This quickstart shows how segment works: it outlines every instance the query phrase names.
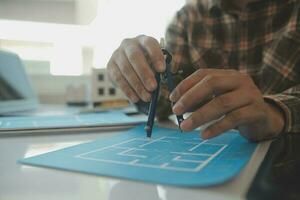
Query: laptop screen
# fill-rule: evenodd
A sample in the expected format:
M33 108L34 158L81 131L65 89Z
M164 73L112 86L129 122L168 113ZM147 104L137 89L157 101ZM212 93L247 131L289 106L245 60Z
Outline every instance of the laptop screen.
M20 100L25 98L18 89L18 88L13 87L13 86L12 82L10 82L0 74L0 101L18 100Z
M25 71L23 63L20 59L16 54L10 53L4 51L0 51L0 114L11 112L20 111L36 108L37 104L37 99L35 95L27 75Z

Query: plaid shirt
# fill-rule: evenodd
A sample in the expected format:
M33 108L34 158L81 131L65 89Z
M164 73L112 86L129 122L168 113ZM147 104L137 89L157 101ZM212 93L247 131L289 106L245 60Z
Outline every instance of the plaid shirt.
M185 5L176 15L166 32L166 40L167 48L173 56L172 70L177 83L179 82L199 68L234 69L247 74L251 76L254 82L264 95L265 100L280 106L284 112L285 116L285 132L300 132L300 17L300 1L296 0L265 0L247 4L246 8L241 11L236 9L224 0L198 0ZM159 100L158 115L161 119L167 116L171 113L170 103L168 99L168 93L166 85L162 85L162 92Z

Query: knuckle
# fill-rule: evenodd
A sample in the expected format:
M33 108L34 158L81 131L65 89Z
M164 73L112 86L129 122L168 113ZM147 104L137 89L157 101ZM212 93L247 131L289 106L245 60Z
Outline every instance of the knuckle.
M216 83L217 85L218 79L216 75L209 74L205 76L205 83L206 83L208 87L213 87L211 88L215 87Z
M127 76L130 76L131 72L130 74L130 68L128 66L124 65L120 65L119 67L121 72L123 72L121 73Z
M230 115L229 121L232 123L239 122L242 115L242 113L240 112L232 112Z
M126 50L127 56L130 61L134 61L136 60L138 55L139 55L139 51L136 46L132 45L128 46Z
M206 122L207 119L206 118L204 114L202 113L204 112L197 112L197 116L193 118L192 122L193 120L193 124L197 123L198 121L202 122Z
M124 46L122 47L126 46L125 47L133 42L133 39L129 38L125 38L123 41L122 39L121 46Z
M153 37L147 36L142 36L144 37L140 37L139 40L141 45L144 46L148 46L153 44L157 42L156 41Z
M231 108L232 100L230 97L226 96L220 96L216 98L215 99L216 105L220 108L226 110Z
M144 34L141 34L137 36L136 35L136 39L142 40L143 38L148 37L148 36Z

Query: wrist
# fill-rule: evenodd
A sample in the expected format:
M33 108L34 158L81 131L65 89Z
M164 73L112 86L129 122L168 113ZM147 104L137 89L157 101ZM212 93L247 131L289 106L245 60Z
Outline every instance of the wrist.
M279 134L283 132L285 125L285 116L283 111L281 107L273 103L267 102L266 102L268 109L269 123L268 121L270 133L271 134L275 137L279 135Z

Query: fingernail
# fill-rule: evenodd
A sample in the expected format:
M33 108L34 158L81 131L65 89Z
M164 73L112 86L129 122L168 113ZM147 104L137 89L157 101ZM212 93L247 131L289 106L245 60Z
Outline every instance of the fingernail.
M156 89L157 85L156 82L150 79L148 80L147 81L147 85L148 85L150 90L152 91Z
M176 102L178 98L177 96L178 96L176 92L177 91L173 91L170 95L169 98L172 102Z
M183 121L180 126L183 130L189 130L192 125L192 121L188 119L187 119Z
M165 63L161 61L157 61L155 65L156 66L158 70L163 71L165 71Z
M181 114L182 110L183 112L184 107L182 103L181 102L177 102L173 107L174 108L172 108L174 113L179 114Z

